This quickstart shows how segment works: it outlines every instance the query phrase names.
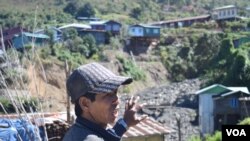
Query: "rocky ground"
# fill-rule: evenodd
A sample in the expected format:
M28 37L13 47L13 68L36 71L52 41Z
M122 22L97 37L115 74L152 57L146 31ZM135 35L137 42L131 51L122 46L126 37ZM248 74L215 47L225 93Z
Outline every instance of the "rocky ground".
M166 141L177 141L180 137L182 141L186 141L195 135L199 135L198 122L198 100L195 92L200 89L201 81L197 79L193 79L191 80L186 80L182 82L163 85L156 87L147 89L136 94L136 95L140 96L140 102L142 103L146 102L147 104L142 111L143 114L147 114L166 126L174 130L174 132L170 134L166 135ZM122 96L121 99L124 100L129 96Z

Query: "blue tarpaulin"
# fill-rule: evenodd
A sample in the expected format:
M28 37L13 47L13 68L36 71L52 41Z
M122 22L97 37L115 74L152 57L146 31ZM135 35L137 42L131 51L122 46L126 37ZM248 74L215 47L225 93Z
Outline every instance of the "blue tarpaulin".
M12 120L6 119L0 119L0 140L5 141L39 141L40 136L39 135L39 130L37 127L30 123L25 120L19 119L10 119Z

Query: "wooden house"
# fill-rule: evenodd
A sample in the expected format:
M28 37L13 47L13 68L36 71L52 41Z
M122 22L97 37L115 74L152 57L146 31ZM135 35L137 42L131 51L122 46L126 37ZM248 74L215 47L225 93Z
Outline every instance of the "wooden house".
M239 19L238 12L238 8L234 5L229 5L227 6L219 7L212 10L212 18L217 21L230 20L234 20Z
M135 37L150 38L159 38L160 36L160 27L158 26L153 26L142 24L135 24L137 25L133 25L129 27L129 31L128 32L130 37Z
M160 37L160 27L158 26L153 26L142 24L137 24L135 25L131 25L128 30L128 33L130 37L126 42L126 46L124 50L124 51L128 52L132 52L134 55L138 55L144 53L148 53L149 50L156 46L159 41Z
M12 40L13 38L16 34L20 34L22 32L27 32L28 30L24 28L20 27L13 27L15 28L11 28L4 30L3 31L3 37L1 37L1 34L0 37L1 38L3 38L3 44L1 39L0 41L0 47L1 49L4 44L5 48L9 48L13 46Z
M44 34L38 34L26 32L22 32L21 34L17 35L13 38L13 46L17 49L22 49L26 46L30 46L34 44L36 46L42 46L46 44L48 42L49 36L48 36Z
M211 18L211 16L209 15L199 15L201 16L189 17L176 19L164 21L160 21L152 23L149 25L159 26L163 28L173 28L188 27L194 24L195 23L204 23L210 20Z
M91 33L96 39L97 43L102 43L103 41L103 34L105 31L105 43L109 43L110 37L116 36L120 34L121 26L122 26L121 23L111 20L107 20L109 21L94 21L90 22L91 30L92 30ZM86 30L86 31L90 32L90 30Z
M120 33L121 27L122 27L121 23L118 22L113 20L109 20L107 21L94 21L90 22L91 28L95 30L105 30L107 32L111 33L113 37L114 36L119 35Z
M92 35L95 39L97 45L101 44L105 44L106 40L106 32L104 30L100 30L88 29L90 30L86 29L84 30L80 30L79 33L80 36Z
M47 30L50 32L52 32L52 36L54 37L52 37L54 42L58 42L62 41L63 34L61 30L55 27L49 27ZM46 33L45 29L43 29L35 31L36 34L46 34Z
M246 114L249 110L245 103L240 100L241 99L250 96L248 89L245 87L227 87L219 84L215 84L198 91L196 93L199 97L199 122L201 133L204 135L208 133L210 134L217 130L221 130L221 125L226 124L236 124L241 120L245 118L247 114Z

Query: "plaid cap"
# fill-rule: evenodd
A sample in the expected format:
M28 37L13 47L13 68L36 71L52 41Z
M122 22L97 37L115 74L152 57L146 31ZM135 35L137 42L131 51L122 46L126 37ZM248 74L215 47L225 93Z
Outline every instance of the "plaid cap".
M79 98L88 92L95 93L110 93L117 89L120 85L124 85L129 84L133 81L133 79L129 77L118 76L106 68L101 65L97 63L91 63L89 64L83 65L78 68L72 72L72 73L67 80L66 85L68 93L71 98L71 102L73 102L73 103Z

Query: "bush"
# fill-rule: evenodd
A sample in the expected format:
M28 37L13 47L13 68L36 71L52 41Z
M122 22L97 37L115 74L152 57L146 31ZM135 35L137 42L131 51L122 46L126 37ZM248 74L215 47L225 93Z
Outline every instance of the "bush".
M111 37L110 39L110 43L111 49L117 49L115 50L119 49L122 49L123 45L120 41L119 38L115 37Z
M0 108L0 113L6 113L3 111L7 110L5 111L9 113L14 113L15 111L14 107L13 106L9 100L5 98L1 98L0 100L0 104L2 105Z
M222 133L220 131L216 131L213 135L208 135L205 137L205 141L221 141L222 139Z
M37 111L38 107L37 109L38 105L38 101L34 98L27 99L23 98L20 98L21 103L24 108L26 112L30 112ZM1 106L0 107L0 113L5 113L4 110L5 108L6 111L8 113L16 113L13 103L8 99L6 98L2 98L1 97L0 102L3 105ZM18 107L20 111L21 111L21 107ZM4 109L3 110L3 106L4 108Z
M117 57L118 60L120 60L118 61L122 63L123 67L123 74L130 76L135 80L143 80L143 82L146 78L146 75L145 74L139 67L135 65L133 61L129 60L127 60L121 57Z
M202 141L202 140L200 136L193 136L187 141Z
M238 123L240 124L238 125L250 125L250 117L249 117L247 118L246 118Z

